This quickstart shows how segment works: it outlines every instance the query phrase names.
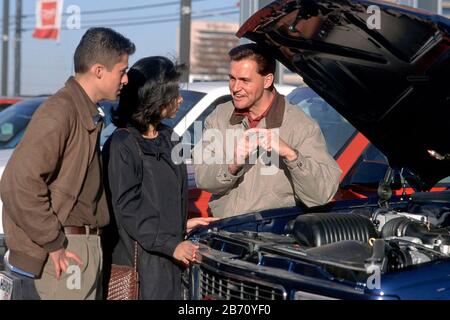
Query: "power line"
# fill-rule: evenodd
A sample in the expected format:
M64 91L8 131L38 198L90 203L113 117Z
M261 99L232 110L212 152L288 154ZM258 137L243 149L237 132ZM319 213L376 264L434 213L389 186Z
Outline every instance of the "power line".
M160 7L164 7L169 6L178 5L181 3L178 1L172 1L170 2L159 3L148 5L132 6L117 8L93 10L83 11L82 14L85 15L98 14L102 14L114 12L118 12L131 11L146 9ZM35 15L33 14L27 14L23 16L29 17L33 17ZM70 15L71 14L65 13L61 15L66 16ZM196 1L206 1L204 0L193 0Z
M119 18L113 17L106 19L82 20L83 25L84 24L93 23L99 23L115 21L132 21L153 18L171 17L179 15L179 12L164 14L149 16L129 17L125 18L126 17ZM36 21L26 21L27 25L24 27L30 27L34 26L35 22Z
M127 19L135 22L129 22L113 24L98 25L98 24L83 26L79 29L88 29L92 27L99 27L104 26L109 27L128 26L132 26L152 24L172 22L179 21L179 16L177 16L172 18L151 20L137 21L133 21L138 19L131 18ZM205 10L191 13L193 15L192 19L197 19L216 16L222 16L238 14L240 11L233 9L230 11L231 7L225 7L223 8L218 8ZM23 28L22 31L25 32L32 30L34 28ZM66 27L62 27L61 30L72 30ZM218 11L218 9L228 9L228 11ZM109 20L104 22L113 21L118 21L114 19Z
M162 23L172 22L179 21L179 16L178 18L164 19L160 20L142 21L140 22L122 23L110 25L103 25L106 27L120 27L131 26L144 25ZM233 11L216 13L200 15L198 16L192 17L192 19L198 19L215 16L221 16L238 14L240 12L235 10ZM93 27L98 27L98 25L92 25L90 26L86 26L80 28L82 29L87 29ZM67 30L67 28L63 28L63 30Z
M104 9L92 10L82 11L82 15L102 14L114 12L122 12L140 10L153 8L160 7L165 7L169 6L180 5L180 1L173 1L169 2L165 2L147 5L133 6L122 7L118 8ZM22 15L23 20L24 19L31 18L35 17L35 13L29 13L27 14ZM68 13L64 13L61 15L65 16L69 16L72 14ZM191 0L194 2L198 2L205 1L207 0ZM2 21L1 19L0 22Z
M105 27L118 27L133 26L144 25L162 23L172 22L179 21L179 17L177 18L165 19L159 20L155 20L136 22L127 23L123 23L108 25L103 25ZM192 17L192 19L198 19L215 16L222 16L238 14L240 12L236 10L233 11L225 12L221 12L209 14L200 15L198 16ZM84 26L79 29L87 29L93 27L102 27L102 25L92 25L90 26ZM62 28L62 30L70 30L67 28Z
M85 24L101 23L115 21L131 21L136 22L136 20L150 19L154 19L172 17L179 17L179 12L176 12L172 13L155 15L143 16L129 17L125 17L119 18L113 17L106 19L81 20L84 25ZM192 15L198 14L202 14L217 11L231 10L236 8L232 6L227 6L225 7L224 7L208 9L200 11L192 12ZM32 21L28 21L28 23L35 23ZM33 25L28 25L24 27L30 27Z

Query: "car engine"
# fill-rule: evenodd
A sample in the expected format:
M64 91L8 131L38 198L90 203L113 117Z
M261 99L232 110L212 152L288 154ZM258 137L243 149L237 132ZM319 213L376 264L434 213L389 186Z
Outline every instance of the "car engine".
M294 237L298 245L307 247L306 251L310 258L316 257L325 263L353 266L360 271L363 267L369 272L375 264L384 272L394 271L409 266L428 262L444 256L450 257L450 233L448 228L433 225L429 216L386 210L376 210L370 218L358 212L345 214L339 213L318 213L301 215L286 225L286 232Z
M355 210L346 213L338 212L318 213L301 215L287 224L285 232L292 235L300 246L306 246L309 256L316 256L325 264L345 265L351 266L360 271L365 270L368 274L376 267L383 273L398 270L409 266L421 264L445 257L450 257L450 211L447 206L450 199L450 193L446 191L438 193L417 193L410 200L410 211L390 208L389 201L392 196L391 184L394 178L394 171L389 167L385 176L378 186L379 207L372 211L362 210Z
M450 191L436 192L416 193L403 198L390 199L389 202L365 203L351 207L345 206L334 206L332 210L324 211L317 210L299 214L296 208L284 208L270 214L250 215L230 226L209 228L191 238L200 245L198 264L185 275L184 283L196 283L193 295L199 297L239 298L258 299L282 299L291 289L295 291L314 282L309 279L317 279L314 286L326 286L319 289L304 289L305 292L323 292L325 287L334 290L338 287L357 299L366 290L378 289L380 284L378 275L385 275L382 283L392 284L393 279L398 280L403 274L418 271L421 264L425 269L445 268L450 258ZM332 287L323 284L330 280L334 282ZM335 292L326 295L344 298ZM270 296L263 296L262 292L271 292ZM444 271L445 280L449 273ZM405 283L401 282L400 287L404 287Z

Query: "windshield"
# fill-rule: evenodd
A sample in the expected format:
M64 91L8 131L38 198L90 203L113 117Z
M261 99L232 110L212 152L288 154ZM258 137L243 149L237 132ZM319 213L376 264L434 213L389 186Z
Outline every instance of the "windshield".
M118 101L108 101L104 100L99 102L100 105L105 114L104 121L104 128L105 128L111 124L111 118L112 110L116 109L118 105Z
M45 99L35 99L22 102L16 104L11 106L5 110L0 113L0 149L5 149L14 148L19 142L22 137L29 122L33 114L38 107Z
M0 149L10 149L15 148L20 141L25 132L25 130L34 113L37 109L47 98L36 98L14 104L0 113ZM100 104L105 114L104 123L106 128L111 122L111 110L117 107L117 102L101 101Z
M161 122L173 128L178 124L180 120L184 118L184 117L192 107L196 105L206 94L206 93L194 91L186 90L180 90L180 93L183 98L183 102L180 106L180 108L176 115L174 119L165 119ZM101 137L100 144L103 145L116 128L114 124L111 124L105 128L102 132Z
M324 136L329 153L335 157L337 156L339 152L346 144L349 139L356 133L356 129L344 118L310 88L306 87L302 87L296 89L287 96L287 98L291 103L297 106L304 112L318 123Z
M175 117L176 118L168 119L164 119L162 122L167 125L173 128L177 125L180 120L187 114L189 110L203 98L206 94L206 93L194 91L184 90L180 90L180 93L183 98L183 102L180 106L180 108Z

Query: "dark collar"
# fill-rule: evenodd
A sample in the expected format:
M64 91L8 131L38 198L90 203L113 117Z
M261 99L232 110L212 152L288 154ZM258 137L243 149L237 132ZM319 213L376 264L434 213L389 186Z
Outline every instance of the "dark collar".
M149 140L145 139L142 135L136 128L132 126L128 126L127 129L135 138L138 142L140 146L143 153L146 154L156 156L160 155L164 153L168 154L170 159L171 148L179 141L171 141L179 136L172 136L173 130L172 128L161 123L158 126L158 136L154 139ZM153 143L149 143L150 140Z
M281 127L283 119L285 108L285 101L284 96L279 94L276 90L274 90L275 96L272 102L270 109L265 118L266 128L268 129L277 128ZM236 125L242 122L245 116L241 114L238 114L234 112L230 118L230 125Z
M72 75L66 82L65 85L68 90L70 94L74 99L75 105L83 124L87 130L92 131L96 129L96 125L94 123L93 117L99 114L96 103L95 105L81 86L75 79Z

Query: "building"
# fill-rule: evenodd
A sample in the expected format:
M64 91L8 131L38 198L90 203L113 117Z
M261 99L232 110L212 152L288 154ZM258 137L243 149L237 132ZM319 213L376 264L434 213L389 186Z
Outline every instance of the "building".
M450 18L450 0L384 0L386 1L395 3L403 5L410 6L415 8L419 8L434 12L445 16L449 18Z
M193 20L191 24L190 65L190 74L189 81L210 81L227 80L229 64L228 53L230 49L246 40L240 40L234 35L240 27L238 23L214 21L205 21ZM437 12L450 17L450 0L384 0L384 1L417 7ZM289 84L297 85L302 83L302 79L296 74L291 72L279 63L278 66L279 71L277 76L278 82ZM241 23L247 19L253 12L267 4L270 0L259 0L254 1L244 2L241 6Z
M239 40L235 35L239 27L238 23L223 22L217 21L200 21L196 20L191 23L190 70L190 82L197 81L209 81L228 80L229 62L228 54L229 50L239 44Z
M255 12L271 3L274 0L245 0L240 2L240 23L241 25ZM303 84L303 79L296 73L292 72L281 64L282 63L277 63L277 71L275 79L276 83L287 84L297 86ZM250 42L246 39L241 39L241 43Z
M442 15L447 16L445 17L450 18L450 0L442 0Z

